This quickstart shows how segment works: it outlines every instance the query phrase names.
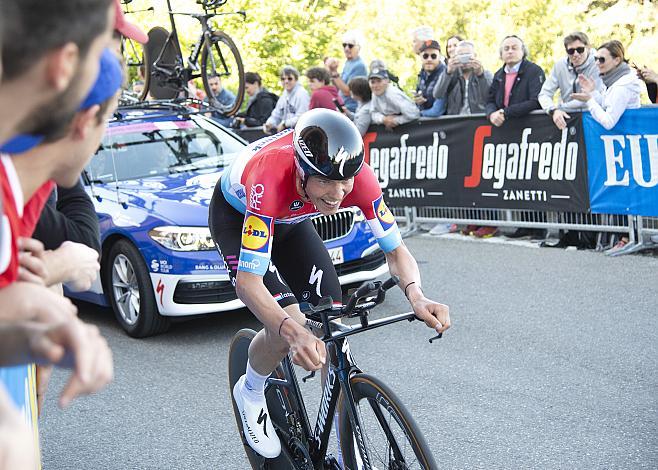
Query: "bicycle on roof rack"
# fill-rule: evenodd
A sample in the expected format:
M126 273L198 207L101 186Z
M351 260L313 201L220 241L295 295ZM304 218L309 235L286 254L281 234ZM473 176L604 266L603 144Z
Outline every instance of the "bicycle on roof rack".
M137 81L144 81L145 66L143 45L134 40L115 32L120 39L120 52L125 61L127 68L127 82L130 88L124 91L123 95L128 95L132 101L137 101L146 97L146 93L134 86ZM148 12L154 12L153 6L144 9L132 10L128 5L134 0L121 0L122 5L124 5L124 14L129 15Z
M196 0L204 9L203 14L172 11L171 0L166 0L171 27L171 32L159 26L151 29L148 34L149 40L144 49L144 86L139 98L144 99L150 96L155 99L173 99L182 95L186 97L191 95L188 82L201 77L209 105L229 117L239 110L243 100L245 88L243 64L239 50L229 35L222 31L215 29L210 21L213 17L225 15L240 15L246 19L245 11L218 13L217 9L225 4L227 0ZM200 22L201 32L189 55L186 66L184 62L175 21L175 15L189 16ZM229 105L221 105L209 81L218 76L225 86L230 86L235 92L235 101Z
M245 439L241 419L234 402L233 409L245 452L253 469L338 470L342 469L436 469L437 465L425 440L411 415L397 396L380 380L362 372L355 362L345 337L402 321L412 321L416 319L413 312L395 315L375 320L368 319L369 310L385 301L385 291L398 284L398 279L393 277L384 282L374 281L366 282L357 289L342 308L334 306L331 297L323 297L317 306L306 305L302 309L311 328L322 333L322 339L327 345L329 366L323 389L315 428L311 427L290 355L283 360L268 379L265 391L270 417L281 442L282 453L274 459L267 459L254 452ZM229 352L229 392L245 372L249 346L256 332L249 329L242 329L233 337ZM339 436L343 462L342 468L335 457L327 454L335 409L339 410ZM337 322L341 318L359 318L360 324L351 326ZM314 372L301 379L305 382L316 374ZM429 341L440 338L440 334Z

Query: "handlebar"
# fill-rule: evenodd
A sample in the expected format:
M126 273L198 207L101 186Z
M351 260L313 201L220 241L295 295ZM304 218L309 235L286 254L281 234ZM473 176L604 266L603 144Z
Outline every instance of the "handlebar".
M385 301L386 291L397 285L399 281L398 276L393 276L383 282L379 281L369 281L365 282L351 294L346 304L342 307L335 307L331 296L322 297L317 305L313 306L307 303L300 304L301 311L306 315L308 324L324 332L323 341L328 342L337 340L364 331L404 320L413 321L418 319L413 312L390 316L370 322L368 318L369 310ZM360 317L360 325L354 326L346 325L333 321L343 317ZM442 337L441 332L438 335L430 339L430 343ZM335 334L331 332L332 327L340 333Z

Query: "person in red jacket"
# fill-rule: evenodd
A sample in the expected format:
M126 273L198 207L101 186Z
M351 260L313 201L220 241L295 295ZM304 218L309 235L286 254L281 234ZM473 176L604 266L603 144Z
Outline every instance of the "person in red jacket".
M320 67L312 67L306 72L311 92L311 96L309 109L320 108L324 108L334 110L338 110L334 99L342 107L344 104L342 99L338 93L338 89L334 86L330 85L331 77L327 69Z

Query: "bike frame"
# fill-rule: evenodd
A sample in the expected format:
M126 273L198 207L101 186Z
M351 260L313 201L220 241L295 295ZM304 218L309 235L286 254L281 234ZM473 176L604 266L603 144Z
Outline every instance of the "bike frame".
M309 443L309 452L314 468L320 468L325 459L330 434L340 390L343 394L345 404L364 469L372 469L368 452L363 439L362 428L349 382L352 375L361 372L352 355L346 337L368 330L405 320L412 321L416 319L413 312L388 317L371 322L367 321L367 316L361 316L361 325L352 327L328 320L326 312L321 312L323 323L307 320L313 328L323 329L325 334L322 339L326 342L330 361L327 375L323 388L321 401L314 429L311 430L309 419L290 356L283 361L285 379L268 378L266 393L274 385L282 386L294 395L300 407L302 416L297 417L301 426L302 442ZM295 414L295 410L290 410L283 398L279 394L279 400L285 411L287 417ZM277 426L278 430L289 439L290 435L289 429L282 429ZM329 322L339 333L333 335L329 330ZM394 454L401 456L400 448L393 448ZM314 377L313 373L307 377Z
M202 14L179 12L174 12L171 7L171 1L167 0L168 11L171 27L171 31L160 53L154 63L156 69L168 44L174 43L178 46L178 50L181 51L181 61L182 59L182 52L175 22L175 15L181 15L190 16L198 20L201 25L202 31L199 37L191 51L187 61L187 66L183 63L175 65L181 67L180 74L185 84L192 79L198 78L202 75L192 73L199 71L199 67L198 62L201 49L204 45L211 46L213 33L215 32L208 20L216 16L235 14L234 12L222 13L207 13ZM239 12L237 14L244 14Z

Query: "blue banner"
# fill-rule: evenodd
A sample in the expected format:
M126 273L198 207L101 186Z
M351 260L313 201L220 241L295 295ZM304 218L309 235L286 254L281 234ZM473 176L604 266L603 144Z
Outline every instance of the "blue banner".
M649 216L658 216L658 108L642 108L644 109L627 110L614 128L608 131L595 121L588 112L583 114L583 123L587 153L589 187L591 211L595 213L626 214Z

